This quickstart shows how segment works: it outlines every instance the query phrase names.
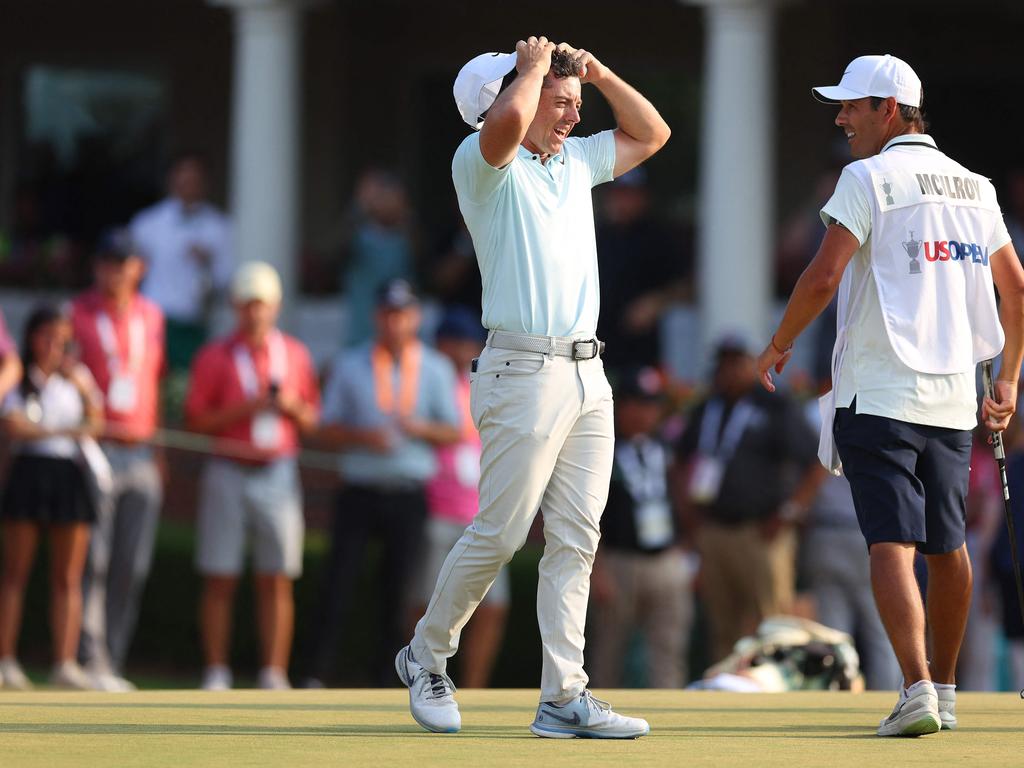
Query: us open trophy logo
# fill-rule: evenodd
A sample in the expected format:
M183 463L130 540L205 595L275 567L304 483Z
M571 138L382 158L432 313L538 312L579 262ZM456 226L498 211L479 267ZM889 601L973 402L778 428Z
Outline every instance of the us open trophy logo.
M885 205L894 205L895 201L892 195L892 185L885 179L883 179L883 183L879 186L882 190L886 197Z
M913 231L910 231L910 240L901 242L910 260L909 265L909 273L912 275L921 273L921 265L918 259L922 242L915 240Z

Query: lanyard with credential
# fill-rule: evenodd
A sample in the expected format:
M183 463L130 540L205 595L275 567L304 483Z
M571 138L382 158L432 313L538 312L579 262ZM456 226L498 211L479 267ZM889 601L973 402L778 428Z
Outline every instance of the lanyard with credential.
M746 400L741 400L735 404L719 440L718 436L724 409L723 400L716 398L707 403L702 422L698 450L703 455L716 458L726 464L734 453L754 413L754 407Z
M133 313L129 321L129 350L127 363L121 355L114 325L109 315L105 312L99 312L96 317L96 324L97 334L102 348L107 359L108 373L112 377L129 372L138 372L142 367L145 345L145 331L143 319L139 313Z
M236 371L241 387L248 398L255 398L259 393L260 389L259 380L252 357L246 344L240 343L235 346L233 353ZM280 331L274 330L267 340L269 360L269 381L281 385L285 377L287 364L284 340Z
M389 351L380 345L375 345L372 350L371 357L378 408L383 414L400 416L406 418L411 416L416 404L422 356L422 346L418 341L407 345L403 350L398 361L399 373L399 391L397 403L395 399L393 378L395 362Z
M616 448L616 457L622 469L625 484L632 498L639 503L655 499L664 499L667 495L667 468L663 449L656 441L649 439L632 440Z

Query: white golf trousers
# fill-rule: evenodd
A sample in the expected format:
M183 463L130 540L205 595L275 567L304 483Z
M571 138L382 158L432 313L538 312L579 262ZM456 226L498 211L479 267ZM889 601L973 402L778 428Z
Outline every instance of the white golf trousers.
M599 521L607 500L614 446L612 393L599 358L586 361L486 347L480 358L477 372L471 375L471 410L482 439L480 505L477 515L445 560L425 614L418 623L411 647L415 660L432 672L444 673L447 661L458 649L460 633L501 569L524 543L538 509L543 508L545 547L539 566L537 609L543 655L541 701L560 700L579 694L589 682L583 668L584 634L591 570L600 535Z

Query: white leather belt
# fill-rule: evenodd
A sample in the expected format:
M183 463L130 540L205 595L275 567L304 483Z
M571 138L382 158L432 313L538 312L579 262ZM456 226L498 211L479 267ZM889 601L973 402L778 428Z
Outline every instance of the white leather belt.
M501 349L532 352L569 358L573 360L589 360L597 357L603 353L605 344L596 338L580 340L564 337L552 337L491 330L488 337L488 346Z

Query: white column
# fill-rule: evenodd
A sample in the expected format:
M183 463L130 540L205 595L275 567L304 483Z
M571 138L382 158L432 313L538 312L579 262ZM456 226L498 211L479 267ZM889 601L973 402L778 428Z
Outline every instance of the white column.
M774 1L770 0L687 0L703 7L706 22L703 85L703 111L700 161L698 259L699 306L702 347L706 351L723 332L738 331L748 335L755 344L768 341L774 253L773 209L774 103L772 90L773 76Z
M209 0L211 4L231 8L234 13L234 70L231 139L230 194L237 261L260 260L273 264L280 273L283 285L283 321L285 326L297 292L296 273L299 228L300 92L301 14L306 3L302 0Z

